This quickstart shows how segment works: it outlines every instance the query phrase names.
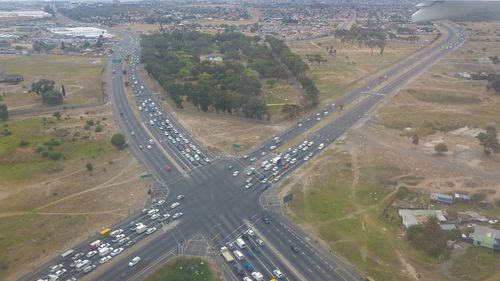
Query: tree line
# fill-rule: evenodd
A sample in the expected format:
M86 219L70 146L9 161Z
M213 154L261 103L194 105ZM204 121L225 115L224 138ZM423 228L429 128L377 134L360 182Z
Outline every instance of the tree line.
M212 108L218 113L240 114L246 117L259 119L270 118L270 113L264 100L261 96L261 79L265 78L276 79L286 79L286 73L278 62L274 60L271 50L264 44L259 43L260 37L251 37L235 32L228 32L218 33L214 35L195 31L186 31L176 30L163 32L142 36L142 58L146 70L167 92L178 108L182 108L185 101L189 102L199 109L205 112Z
M386 46L387 33L383 30L379 28L367 28L359 26L354 26L348 30L343 29L335 31L335 37L340 38L341 42L346 43L353 44L357 44L360 48L366 46L373 50L375 48L379 48L380 52L378 53L382 56Z
M303 61L299 55L293 53L283 41L276 38L268 35L265 40L270 46L273 52L279 56L281 63L285 64L288 68L298 80L301 84L306 93L306 97L310 105L317 106L319 102L319 92L316 86L312 80L305 73L309 68L307 64Z

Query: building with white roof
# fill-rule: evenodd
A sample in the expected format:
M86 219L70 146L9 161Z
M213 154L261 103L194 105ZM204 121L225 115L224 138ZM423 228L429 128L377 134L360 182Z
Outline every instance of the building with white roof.
M56 28L49 28L48 30L54 34L60 36L66 37L81 38L96 39L101 36L105 38L110 38L114 36L106 31L108 30L92 27L58 27Z

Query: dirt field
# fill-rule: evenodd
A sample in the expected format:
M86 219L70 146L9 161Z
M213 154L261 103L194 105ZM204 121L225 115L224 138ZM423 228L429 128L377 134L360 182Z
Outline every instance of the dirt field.
M35 93L28 93L33 82L42 78L52 80L56 82L56 88L64 84L66 92L64 99L64 103L68 108L79 105L97 104L102 102L101 82L100 73L106 61L106 58L95 58L79 56L39 55L32 55L30 56L0 56L0 60L1 70L9 74L19 74L23 75L24 81L18 85L12 85L0 83L0 93L2 93L4 101L10 110L21 109L34 109L42 107L41 97Z
M322 56L328 62L319 64L315 63L309 63L310 68L309 75L315 82L320 92L320 99L328 101L337 98L342 95L358 86L371 77L376 77L376 72L382 68L387 67L426 45L434 37L431 35L422 35L420 41L414 43L398 40L389 41L382 57L377 48L372 51L368 48L349 45L340 41L332 36L314 40L306 40L289 43L291 50L300 55L307 62L305 58L305 54L317 54ZM326 50L326 46L331 46L338 51L335 56L329 55Z
M485 83L455 78L455 73L463 71L470 72L477 71L496 72L496 67L484 59L499 52L499 46L492 39L496 34L500 25L496 23L490 24L477 23L470 26L471 39L459 50L438 64L411 84L374 113L366 125L360 125L349 132L345 139L282 183L281 194L294 193L294 201L287 211L298 222L322 239L335 251L346 258L375 280L498 280L498 271L481 269L487 264L498 268L500 257L490 254L484 249L465 250L457 257L449 261L431 257L411 247L404 236L404 232L394 211L385 216L383 210L390 205L398 188L404 186L417 198L416 203L422 202L429 205L429 192L484 194L487 201L491 203L490 207L462 204L455 204L445 207L449 211L473 210L492 217L500 217L500 155L485 156L475 136L488 124L500 125L500 115L493 109L498 107L500 98L486 91ZM434 145L440 142L446 143L450 151L438 156L434 151ZM421 137L416 148L409 137L416 133ZM469 273L479 271L481 275ZM443 207L430 204L438 209Z
M64 112L60 121L50 115L34 117L22 120L15 120L2 124L2 130L7 129L12 134L0 136L0 201L0 274L3 280L15 280L23 274L62 252L68 248L94 234L103 227L112 225L142 207L145 201L151 180L140 179L144 169L127 150L118 150L110 144L111 135L118 131L108 107L101 107L86 111L75 111ZM43 146L44 151L57 152L63 155L61 160L49 160L36 151ZM91 163L94 168L89 172L86 167L86 163ZM88 120L94 120L94 125L88 126ZM96 127L101 127L102 131L96 132ZM28 143L20 145L23 141Z

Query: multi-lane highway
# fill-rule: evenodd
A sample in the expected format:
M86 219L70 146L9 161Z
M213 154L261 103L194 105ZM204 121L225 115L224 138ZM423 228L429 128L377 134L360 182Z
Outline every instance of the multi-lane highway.
M204 254L214 254L223 265L226 280L241 280L245 277L255 279L258 271L266 281L279 275L277 268L283 275L283 280L359 280L364 276L342 259L317 246L309 237L280 214L270 213L260 205L259 199L263 190L275 188L273 184L294 171L342 135L384 99L462 44L466 37L463 31L449 23L439 23L446 31L446 36L430 46L409 57L360 89L341 98L336 104L352 105L332 121L325 122L330 115L339 110L336 105L329 105L306 117L283 133L272 138L241 159L223 160L212 159L167 110L161 107L160 102L138 75L139 59L139 39L135 34L123 33L123 41L114 51L114 59L121 59L122 63L113 64L109 70L110 102L121 129L128 139L129 147L155 179L168 193L167 198L154 198L165 202L152 202L148 208L113 227L122 230L123 240L113 242L110 236L99 239L113 248L123 248L123 251L101 265L101 255L85 257L91 250L89 244L99 237L93 237L72 248L76 254L82 252L84 256L62 260L58 257L22 278L22 280L35 280L49 276L50 266L61 264L66 271L54 270L64 275L59 279L81 278L87 280L140 280L157 264L175 255L184 253L194 238L205 240L208 246ZM228 247L235 260L227 264L218 253L222 246ZM322 126L305 140L292 146L287 146L296 138L307 133L311 127ZM86 260L97 267L86 267L90 272L78 271L75 260ZM148 229L157 228L152 234L139 233L134 229L137 223L142 223ZM233 243L240 237L248 245L243 248ZM128 263L137 255L142 260L132 267ZM123 75L124 60L129 57L127 73ZM240 261L233 251L240 251L243 256ZM182 213L181 218L171 219L174 213ZM180 203L178 207L170 208L175 201ZM282 148L286 143L287 149Z

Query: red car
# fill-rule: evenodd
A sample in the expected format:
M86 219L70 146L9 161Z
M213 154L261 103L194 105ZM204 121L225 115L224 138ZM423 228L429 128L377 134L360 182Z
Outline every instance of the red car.
M170 172L171 171L171 167L167 165L165 168L166 172Z
M289 163L287 163L284 165L284 169L288 169L289 167Z

